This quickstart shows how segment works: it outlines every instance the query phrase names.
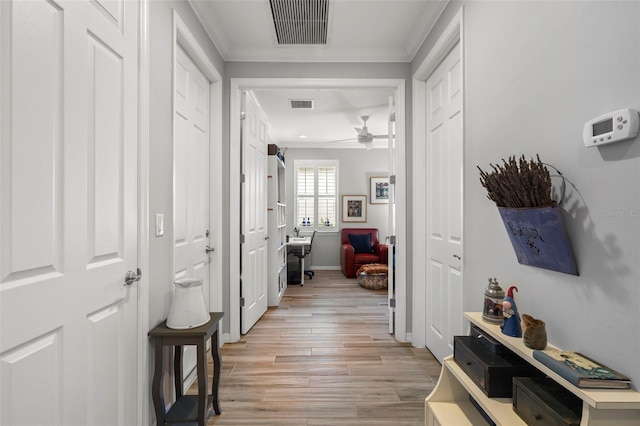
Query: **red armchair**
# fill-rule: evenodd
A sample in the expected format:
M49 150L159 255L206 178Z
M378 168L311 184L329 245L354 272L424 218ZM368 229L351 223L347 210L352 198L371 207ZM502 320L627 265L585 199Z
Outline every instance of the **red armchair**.
M379 233L377 228L343 228L341 231L341 238L340 259L342 272L348 278L355 278L357 270L363 265L367 264L376 263L387 264L388 254L388 246L379 243ZM370 237L370 249L366 250L366 242L368 234ZM350 233L356 242L356 248L352 245L349 237Z

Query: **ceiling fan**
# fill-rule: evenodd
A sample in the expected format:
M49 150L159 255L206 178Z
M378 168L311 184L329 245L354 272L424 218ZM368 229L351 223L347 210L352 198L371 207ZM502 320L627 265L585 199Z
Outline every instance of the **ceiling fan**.
M367 126L367 122L371 116L364 115L360 117L363 122L363 128L354 127L355 131L357 132L357 136L355 138L351 138L335 141L332 142L339 142L343 141L356 140L368 149L373 149L373 143L372 143L374 139L385 139L389 137L388 135L375 135L369 132Z
M365 115L360 117L363 121L363 127L359 128L355 127L354 129L358 132L357 137L357 141L361 143L368 143L373 142L374 139L388 138L388 135L374 135L368 131L366 123L370 117Z

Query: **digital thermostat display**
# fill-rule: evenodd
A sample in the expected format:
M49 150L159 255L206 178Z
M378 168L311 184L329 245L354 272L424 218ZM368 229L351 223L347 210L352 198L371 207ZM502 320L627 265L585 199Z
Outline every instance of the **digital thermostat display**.
M606 133L612 132L613 128L613 120L614 119L610 118L609 119L593 124L593 136L598 136L603 134Z
M583 141L585 146L589 147L602 145L621 141L637 137L640 124L640 115L637 110L629 109L623 109L606 114L595 118L585 123L583 131Z

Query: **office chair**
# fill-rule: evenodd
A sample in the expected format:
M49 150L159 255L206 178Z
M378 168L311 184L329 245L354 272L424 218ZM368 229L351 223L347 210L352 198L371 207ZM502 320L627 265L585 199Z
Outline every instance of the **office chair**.
M305 248L305 257L311 254L312 247L313 245L313 241L315 237L317 231L314 231L312 235L308 249ZM310 278L308 279L312 279L314 275L314 271L310 270L304 270L304 274Z
M302 260L310 254L312 249L314 239L317 231L314 231L311 238L310 243L308 246L301 247L300 250L296 250L296 251L291 253L299 259L299 265L302 265ZM310 270L304 270L304 275L312 279L314 275L314 271ZM296 284L298 283L293 283Z

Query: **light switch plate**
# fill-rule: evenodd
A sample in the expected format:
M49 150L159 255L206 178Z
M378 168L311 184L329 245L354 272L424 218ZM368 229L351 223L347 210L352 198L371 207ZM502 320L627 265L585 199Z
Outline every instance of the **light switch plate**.
M162 214L156 214L155 231L155 235L156 237L160 237L164 235L164 215Z

